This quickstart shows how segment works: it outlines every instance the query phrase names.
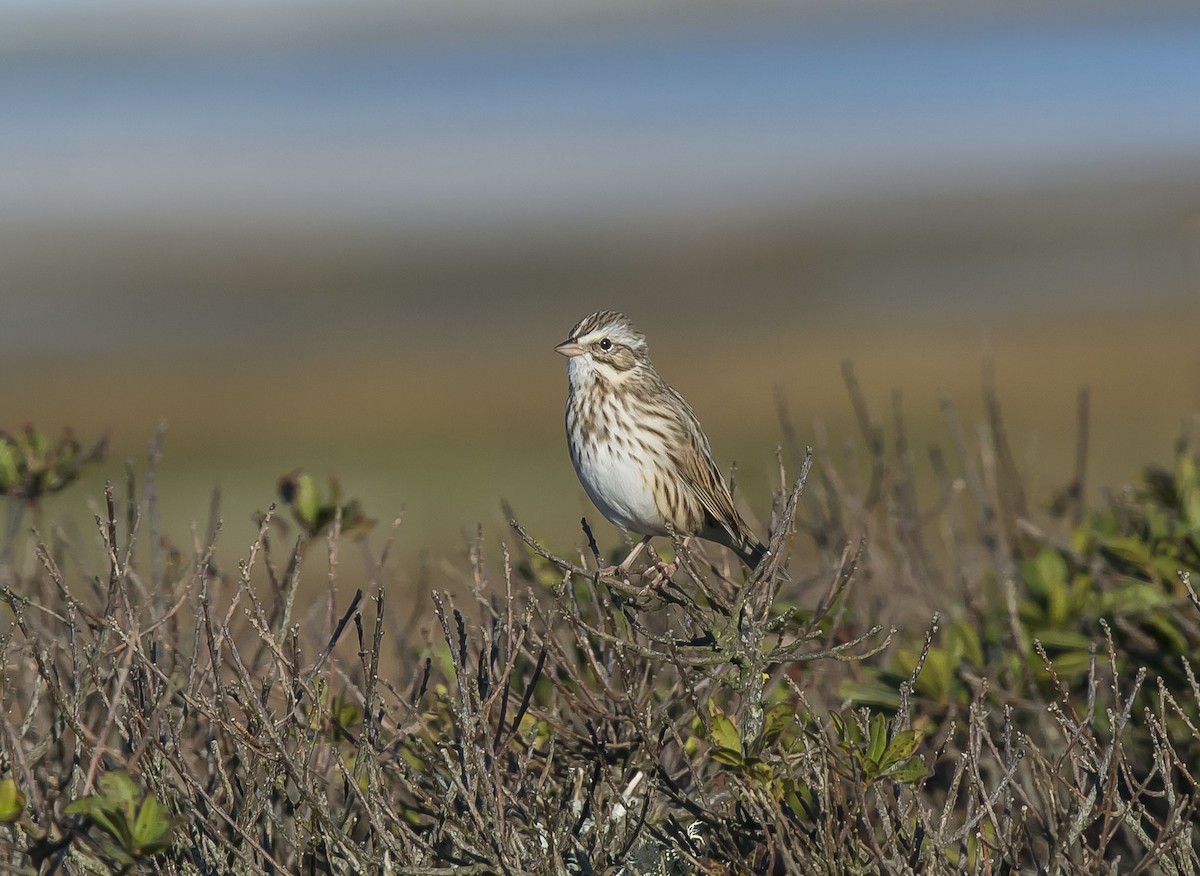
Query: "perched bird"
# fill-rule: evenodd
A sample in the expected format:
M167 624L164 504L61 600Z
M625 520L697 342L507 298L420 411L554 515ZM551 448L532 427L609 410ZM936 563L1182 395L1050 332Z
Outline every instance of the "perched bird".
M712 457L709 441L691 407L654 369L645 337L622 313L603 310L582 319L554 349L568 358L569 391L566 406L566 430L571 458L578 477L592 501L611 523L644 537L620 565L601 570L603 574L624 576L652 536L666 536L671 528L683 538L695 536L730 547L752 569L768 553L735 508L730 491Z

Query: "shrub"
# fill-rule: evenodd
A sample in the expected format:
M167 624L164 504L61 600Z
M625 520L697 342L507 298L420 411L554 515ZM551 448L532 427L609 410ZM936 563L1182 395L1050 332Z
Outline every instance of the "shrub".
M749 574L723 553L673 544L681 569L669 580L600 578L600 551L584 522L586 549L570 557L543 546L518 523L493 559L481 536L472 547L461 594L433 593L434 633L420 634L399 615L384 572L388 546L348 600L339 588L337 554L347 520L367 521L356 503L320 499L299 471L283 486L303 531L281 554L269 510L235 574L215 567L213 536L164 562L162 535L150 529L151 562L138 551L142 501L130 478L122 501L107 487L98 561L60 535L36 537L33 572L0 567L0 600L9 608L0 730L0 854L15 871L210 873L906 873L1195 873L1200 867L1193 830L1200 694L1193 671L1199 616L1191 582L1199 521L1196 452L1183 444L1175 467L1086 509L1081 486L1035 521L1006 450L997 405L977 448L968 448L950 405L945 406L957 462L933 456L944 486L933 515L919 510L899 412L893 450L865 416L867 487L829 460L793 448L800 476L776 496L768 561ZM871 621L882 600L921 591L928 620L897 631ZM299 594L300 571L323 543L330 566L323 621ZM927 544L931 531L947 537L941 551Z

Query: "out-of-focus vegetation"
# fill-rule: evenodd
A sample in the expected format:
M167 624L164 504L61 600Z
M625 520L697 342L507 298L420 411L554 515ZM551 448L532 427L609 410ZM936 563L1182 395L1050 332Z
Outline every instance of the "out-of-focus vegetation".
M398 569L411 569L418 554L427 553L434 578L443 583L441 559L463 556L476 524L503 527L500 502L507 499L538 531L560 543L579 537L574 521L592 510L569 464L561 418L566 385L562 364L549 348L592 302L573 299L530 327L498 324L495 335L473 328L453 335L454 356L413 341L346 360L322 351L298 363L273 350L218 360L183 352L148 365L142 356L106 355L103 369L74 360L7 370L6 409L52 432L69 420L84 438L110 432L111 463L85 469L79 493L45 498L46 514L78 533L96 512L78 497L98 495L105 479L121 480L124 461L143 457L147 437L166 419L160 512L165 528L177 534L207 523L207 504L194 499L219 488L226 535L216 554L225 566L237 561L236 543L253 537L255 514L273 500L279 475L300 465L319 481L336 472L346 494L361 499L369 515L386 521L403 514L406 522L394 549ZM774 449L783 439L776 411L783 398L800 442L824 446L839 466L854 458L849 439L858 429L840 368L851 358L873 413L887 419L891 390L900 390L914 453L914 472L923 495L937 487L925 448L947 440L940 400L954 400L969 434L984 417L979 381L985 355L992 356L1017 461L1031 479L1030 502L1048 503L1075 454L1073 401L1081 385L1091 386L1094 437L1089 456L1091 499L1098 498L1098 484L1129 480L1144 459L1167 465L1179 410L1200 407L1200 371L1189 312L1044 319L1041 324L999 323L985 334L965 331L956 323L872 325L871 320L827 321L814 311L812 322L785 334L766 327L720 335L629 309L648 332L657 367L696 407L723 468L737 464L745 510L763 531L765 499L773 486ZM596 532L614 538L615 530L599 519ZM109 386L124 386L118 410Z
M1081 392L1074 408L1077 458L1059 476L1049 504L1033 502L992 383L984 383L982 425L971 432L950 400L941 407L947 440L929 451L937 487L926 496L914 480L915 444L899 395L885 421L872 413L853 370L844 373L863 438L841 453L805 450L786 411L771 519L771 556L753 573L714 547L658 544L683 560L672 581L600 579L600 549L567 550L515 520L508 536L477 535L454 572L460 597L440 590L416 607L392 588L386 559L396 532L359 531L365 575L341 564L350 501L293 472L281 484L302 531L283 536L267 511L236 569L213 563L218 518L189 544L159 529L160 444L155 441L146 477L107 488L98 520L99 551L50 522L15 551L33 561L0 568L5 678L0 724L0 847L8 866L46 871L267 872L809 873L1200 872L1193 767L1200 755L1200 603L1190 579L1200 568L1200 460L1194 430L1183 435L1170 466L1151 465L1132 487L1088 489L1090 397ZM326 577L322 600L299 597L300 570L314 563ZM601 538L607 556L623 547Z

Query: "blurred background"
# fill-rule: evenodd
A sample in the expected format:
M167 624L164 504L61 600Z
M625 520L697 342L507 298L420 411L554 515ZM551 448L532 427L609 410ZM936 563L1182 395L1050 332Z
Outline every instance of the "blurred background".
M1077 388L1092 387L1091 487L1125 482L1148 460L1168 461L1182 420L1200 409L1200 8L1191 3L851 2L735 3L491 0L182 0L3 0L0 12L0 428L75 426L84 442L111 429L112 457L85 483L52 500L47 513L89 529L104 477L121 480L126 458L144 470L146 447L161 420L168 424L159 481L164 529L183 546L206 517L211 489L222 488L223 556L243 556L280 476L299 466L322 478L333 472L382 527L403 512L395 562L406 570L423 550L434 568L459 556L478 523L493 540L503 533L502 497L531 530L562 552L579 543L582 512L610 544L617 536L589 505L570 467L563 436L564 363L551 349L580 317L599 308L624 309L648 335L658 368L697 408L723 468L737 460L741 493L763 525L776 475L777 395L785 399L801 443L824 443L835 456L860 440L840 369L850 359L878 420L891 422L893 390L902 392L919 473L929 471L925 447L947 441L937 402L950 397L970 424L979 419L982 362L991 356L1016 456L1041 502L1072 473Z

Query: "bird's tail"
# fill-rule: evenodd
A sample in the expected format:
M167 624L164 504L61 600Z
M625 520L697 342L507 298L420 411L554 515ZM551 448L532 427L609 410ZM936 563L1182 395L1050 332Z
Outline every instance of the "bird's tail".
M757 539L747 526L741 524L736 535L733 528L714 525L700 533L700 537L723 545L735 552L746 566L752 571L756 569L770 551L767 545ZM788 580L786 575L780 570L779 574L784 580Z
M761 542L755 542L738 551L740 557L751 571L756 570L769 552L768 547ZM791 581L790 577L784 569L778 568L774 574L784 581Z
M738 552L744 563L752 570L756 568L761 562L768 552L767 546L761 542L756 542L745 546Z

